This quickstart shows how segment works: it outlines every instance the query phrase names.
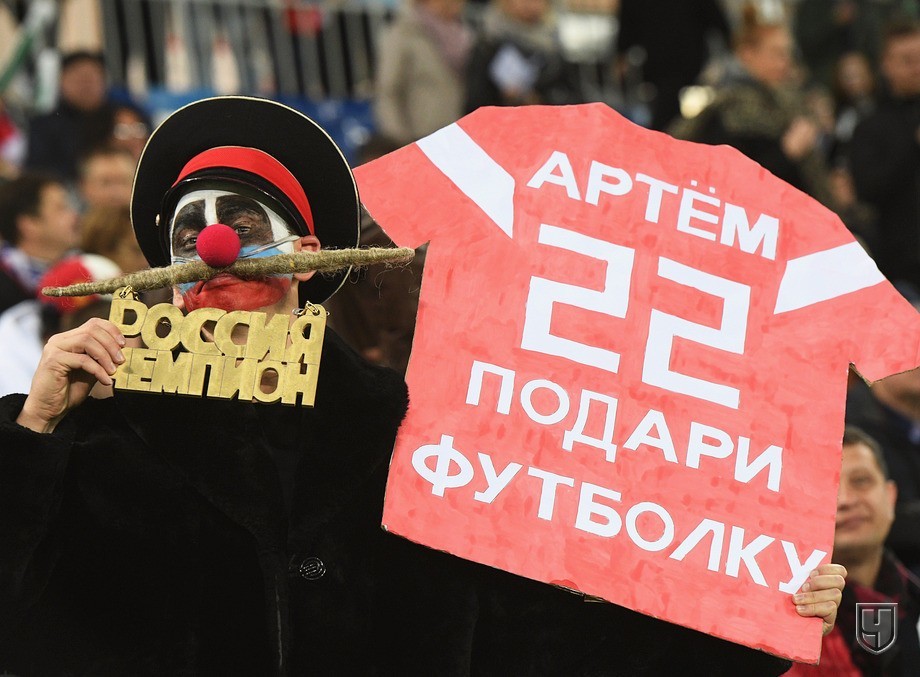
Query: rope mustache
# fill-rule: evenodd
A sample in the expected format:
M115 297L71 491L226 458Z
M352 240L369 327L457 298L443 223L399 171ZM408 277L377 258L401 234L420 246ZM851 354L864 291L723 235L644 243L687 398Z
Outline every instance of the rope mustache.
M73 284L63 287L46 287L41 290L44 295L55 297L114 293L118 288L131 286L137 292L167 287L183 283L209 280L221 274L230 274L242 279L255 279L272 275L310 272L331 273L354 266L361 267L382 263L393 265L406 264L414 258L414 250L409 248L376 248L325 250L317 252L302 251L261 258L240 259L227 267L213 267L200 260L140 271L108 280Z

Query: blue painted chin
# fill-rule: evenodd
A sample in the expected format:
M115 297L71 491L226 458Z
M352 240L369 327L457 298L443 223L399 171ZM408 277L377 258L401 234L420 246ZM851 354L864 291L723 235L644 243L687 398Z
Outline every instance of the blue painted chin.
M238 259L251 258L261 258L273 256L279 253L277 249L283 245L288 243L291 239L284 239L266 245L248 246L242 247L239 254ZM184 294L191 290L197 282L191 282L189 283L182 283L178 285L180 292ZM291 277L291 274L280 274L272 277ZM201 260L196 256L190 260Z

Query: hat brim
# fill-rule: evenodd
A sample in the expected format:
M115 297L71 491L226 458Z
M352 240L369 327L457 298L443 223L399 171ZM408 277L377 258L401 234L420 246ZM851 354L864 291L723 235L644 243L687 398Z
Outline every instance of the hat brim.
M131 217L138 243L149 263L156 267L170 264L167 227L170 215L160 215L162 200L190 159L208 149L221 146L242 146L262 150L283 164L298 180L306 193L312 213L315 233L324 250L357 247L360 239L360 202L352 171L340 149L323 129L308 117L282 104L265 99L232 96L206 99L189 104L173 113L151 135L139 160L131 200ZM335 274L314 275L310 280L300 283L300 300L321 303L334 293L344 281L349 271L345 270Z

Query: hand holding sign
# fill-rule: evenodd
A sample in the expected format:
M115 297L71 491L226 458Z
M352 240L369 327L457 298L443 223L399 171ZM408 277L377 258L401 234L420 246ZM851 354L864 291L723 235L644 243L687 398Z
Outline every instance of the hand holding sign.
M95 317L78 328L52 336L45 346L28 395L17 421L20 425L39 432L51 432L66 413L84 401L97 381L105 385L110 385L117 366L125 361L121 349L125 344L124 335L110 322Z
M845 567L838 564L828 563L820 566L810 574L808 579L799 592L793 595L792 599L798 613L803 616L816 616L822 618L822 634L826 635L833 629L847 574Z

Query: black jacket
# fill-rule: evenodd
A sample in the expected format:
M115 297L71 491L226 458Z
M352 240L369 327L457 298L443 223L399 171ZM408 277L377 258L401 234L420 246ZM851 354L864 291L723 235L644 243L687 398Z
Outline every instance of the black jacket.
M888 97L880 101L874 113L860 124L854 132L849 149L850 167L859 198L873 206L878 212L879 240L872 243L872 253L882 272L893 281L906 281L920 289L920 144L917 137L920 126L920 97L906 100Z
M75 181L78 177L78 165L81 158L90 151L106 143L112 131L114 122L114 107L107 102L97 110L89 112L81 111L62 101L55 110L32 118L29 122L27 149L25 164L27 169L50 174L63 181Z
M363 363L329 332L327 336L314 410L119 392L113 399L88 401L65 418L53 435L39 435L13 424L23 401L18 395L3 399L0 441L0 668L21 675L170 675L174 674L253 675L323 673L366 674L383 666L393 672L465 659L453 646L469 633L435 633L470 598L450 573L455 560L384 533L379 526L385 478L395 433L406 407L405 385L396 374ZM293 498L287 512L277 468L296 465Z
M393 372L368 365L327 331L314 409L126 393L86 403L67 416L52 435L39 435L14 424L23 396L0 399L0 669L22 676L105 675L492 675L525 674L776 675L789 667L784 661L604 603L587 603L579 596L448 556L385 533L379 526L388 463L395 433L406 406L405 385Z

